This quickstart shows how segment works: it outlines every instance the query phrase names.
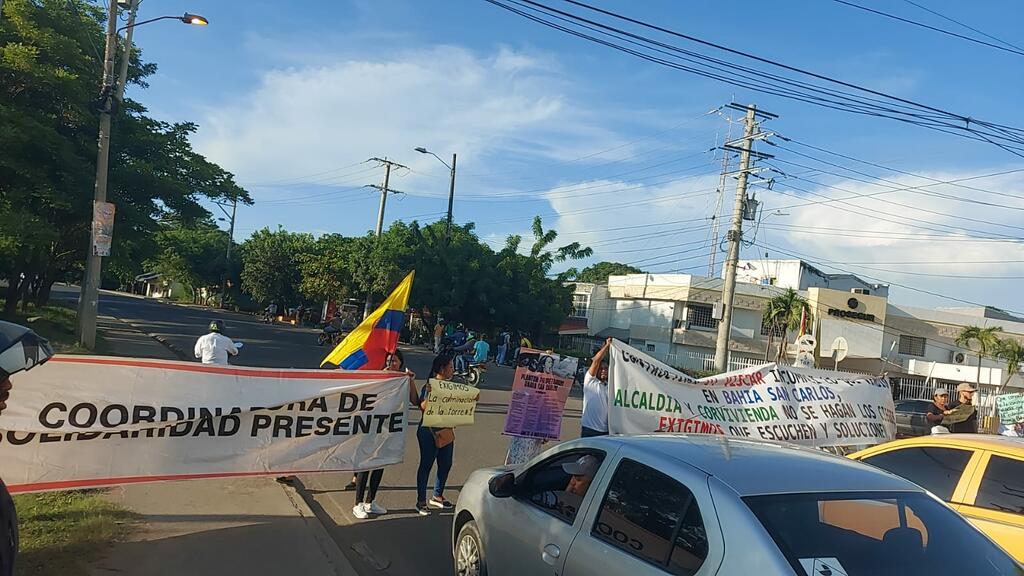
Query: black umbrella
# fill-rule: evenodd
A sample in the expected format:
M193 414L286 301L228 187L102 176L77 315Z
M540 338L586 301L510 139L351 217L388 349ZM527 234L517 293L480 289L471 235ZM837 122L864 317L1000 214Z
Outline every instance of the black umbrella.
M28 370L47 361L54 353L48 341L38 335L30 329L20 325L0 320L0 381L10 375L24 370Z

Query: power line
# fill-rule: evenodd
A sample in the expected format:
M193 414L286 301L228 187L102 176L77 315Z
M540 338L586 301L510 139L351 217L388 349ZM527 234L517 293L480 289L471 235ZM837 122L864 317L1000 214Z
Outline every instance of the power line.
M1024 51L1024 49L1018 46L1000 39L968 25L915 2L911 0L904 0L905 2L948 21L958 25L995 41L999 42L1004 45Z
M614 18L711 47L862 93L859 95L820 86L746 67L690 51L587 19L531 0L485 0L494 5L544 25L656 63L757 91L844 111L888 118L996 145L1016 155L1024 157L1024 129L979 120L832 78L670 30L572 0L566 2ZM560 19L578 27L597 32L673 58L693 62L718 72L697 69L575 30L547 19L542 16ZM523 7L542 15L531 14L514 6Z
M974 38L944 29L882 11L863 6L847 0L832 0L835 2L890 19L926 29L977 44L1018 55L1024 57L1024 51L1014 48L1009 48Z

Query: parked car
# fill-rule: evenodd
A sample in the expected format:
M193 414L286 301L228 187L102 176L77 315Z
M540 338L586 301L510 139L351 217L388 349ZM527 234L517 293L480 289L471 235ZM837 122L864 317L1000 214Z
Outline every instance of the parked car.
M586 438L559 444L519 468L481 468L467 478L458 500L452 534L455 569L460 576L558 574L562 576L725 575L871 576L944 575L1024 575L1024 568L960 516L911 482L870 466L820 451L789 445L707 435L653 435Z
M925 415L932 404L932 400L911 399L898 401L895 403L896 438L924 436L930 434L932 425L928 424Z
M854 453L850 457L878 467L908 479L947 503L1010 553L1020 562L1024 562L1024 438L976 434L943 434L889 442Z

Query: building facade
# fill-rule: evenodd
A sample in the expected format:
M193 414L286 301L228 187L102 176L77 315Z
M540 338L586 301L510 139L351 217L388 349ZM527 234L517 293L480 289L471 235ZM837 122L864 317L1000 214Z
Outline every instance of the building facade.
M1007 374L1004 362L982 357L979 373L978 354L953 343L958 333L967 326L1000 326L1002 337L1024 340L1024 320L992 308L931 309L890 303L888 286L866 282L853 275L827 275L800 261L740 261L750 265L738 276L730 344L730 370L773 361L783 336L791 345L796 333L777 330L771 339L762 318L769 300L792 287L810 304L811 314L810 330L817 340L817 366L836 369L832 345L843 342L847 355L838 365L838 370L868 374L889 374L901 398L929 398L937 386L954 387L961 381L979 386L983 400L1004 386L1021 391L1024 385L1020 374ZM606 284L576 284L572 332L561 334L562 345L590 354L608 337L615 337L673 366L695 372L712 371L718 324L716 309L724 280L685 274L636 274L609 277Z

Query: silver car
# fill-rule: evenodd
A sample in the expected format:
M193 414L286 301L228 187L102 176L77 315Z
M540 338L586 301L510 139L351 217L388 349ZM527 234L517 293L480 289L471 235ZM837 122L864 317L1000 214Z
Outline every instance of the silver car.
M913 574L971 576L1024 575L1024 568L948 507L912 483L878 469L813 449L710 435L657 435L586 438L559 444L521 467L478 469L466 481L459 498L453 528L453 555L459 576L551 575L570 576L712 575L905 576Z

